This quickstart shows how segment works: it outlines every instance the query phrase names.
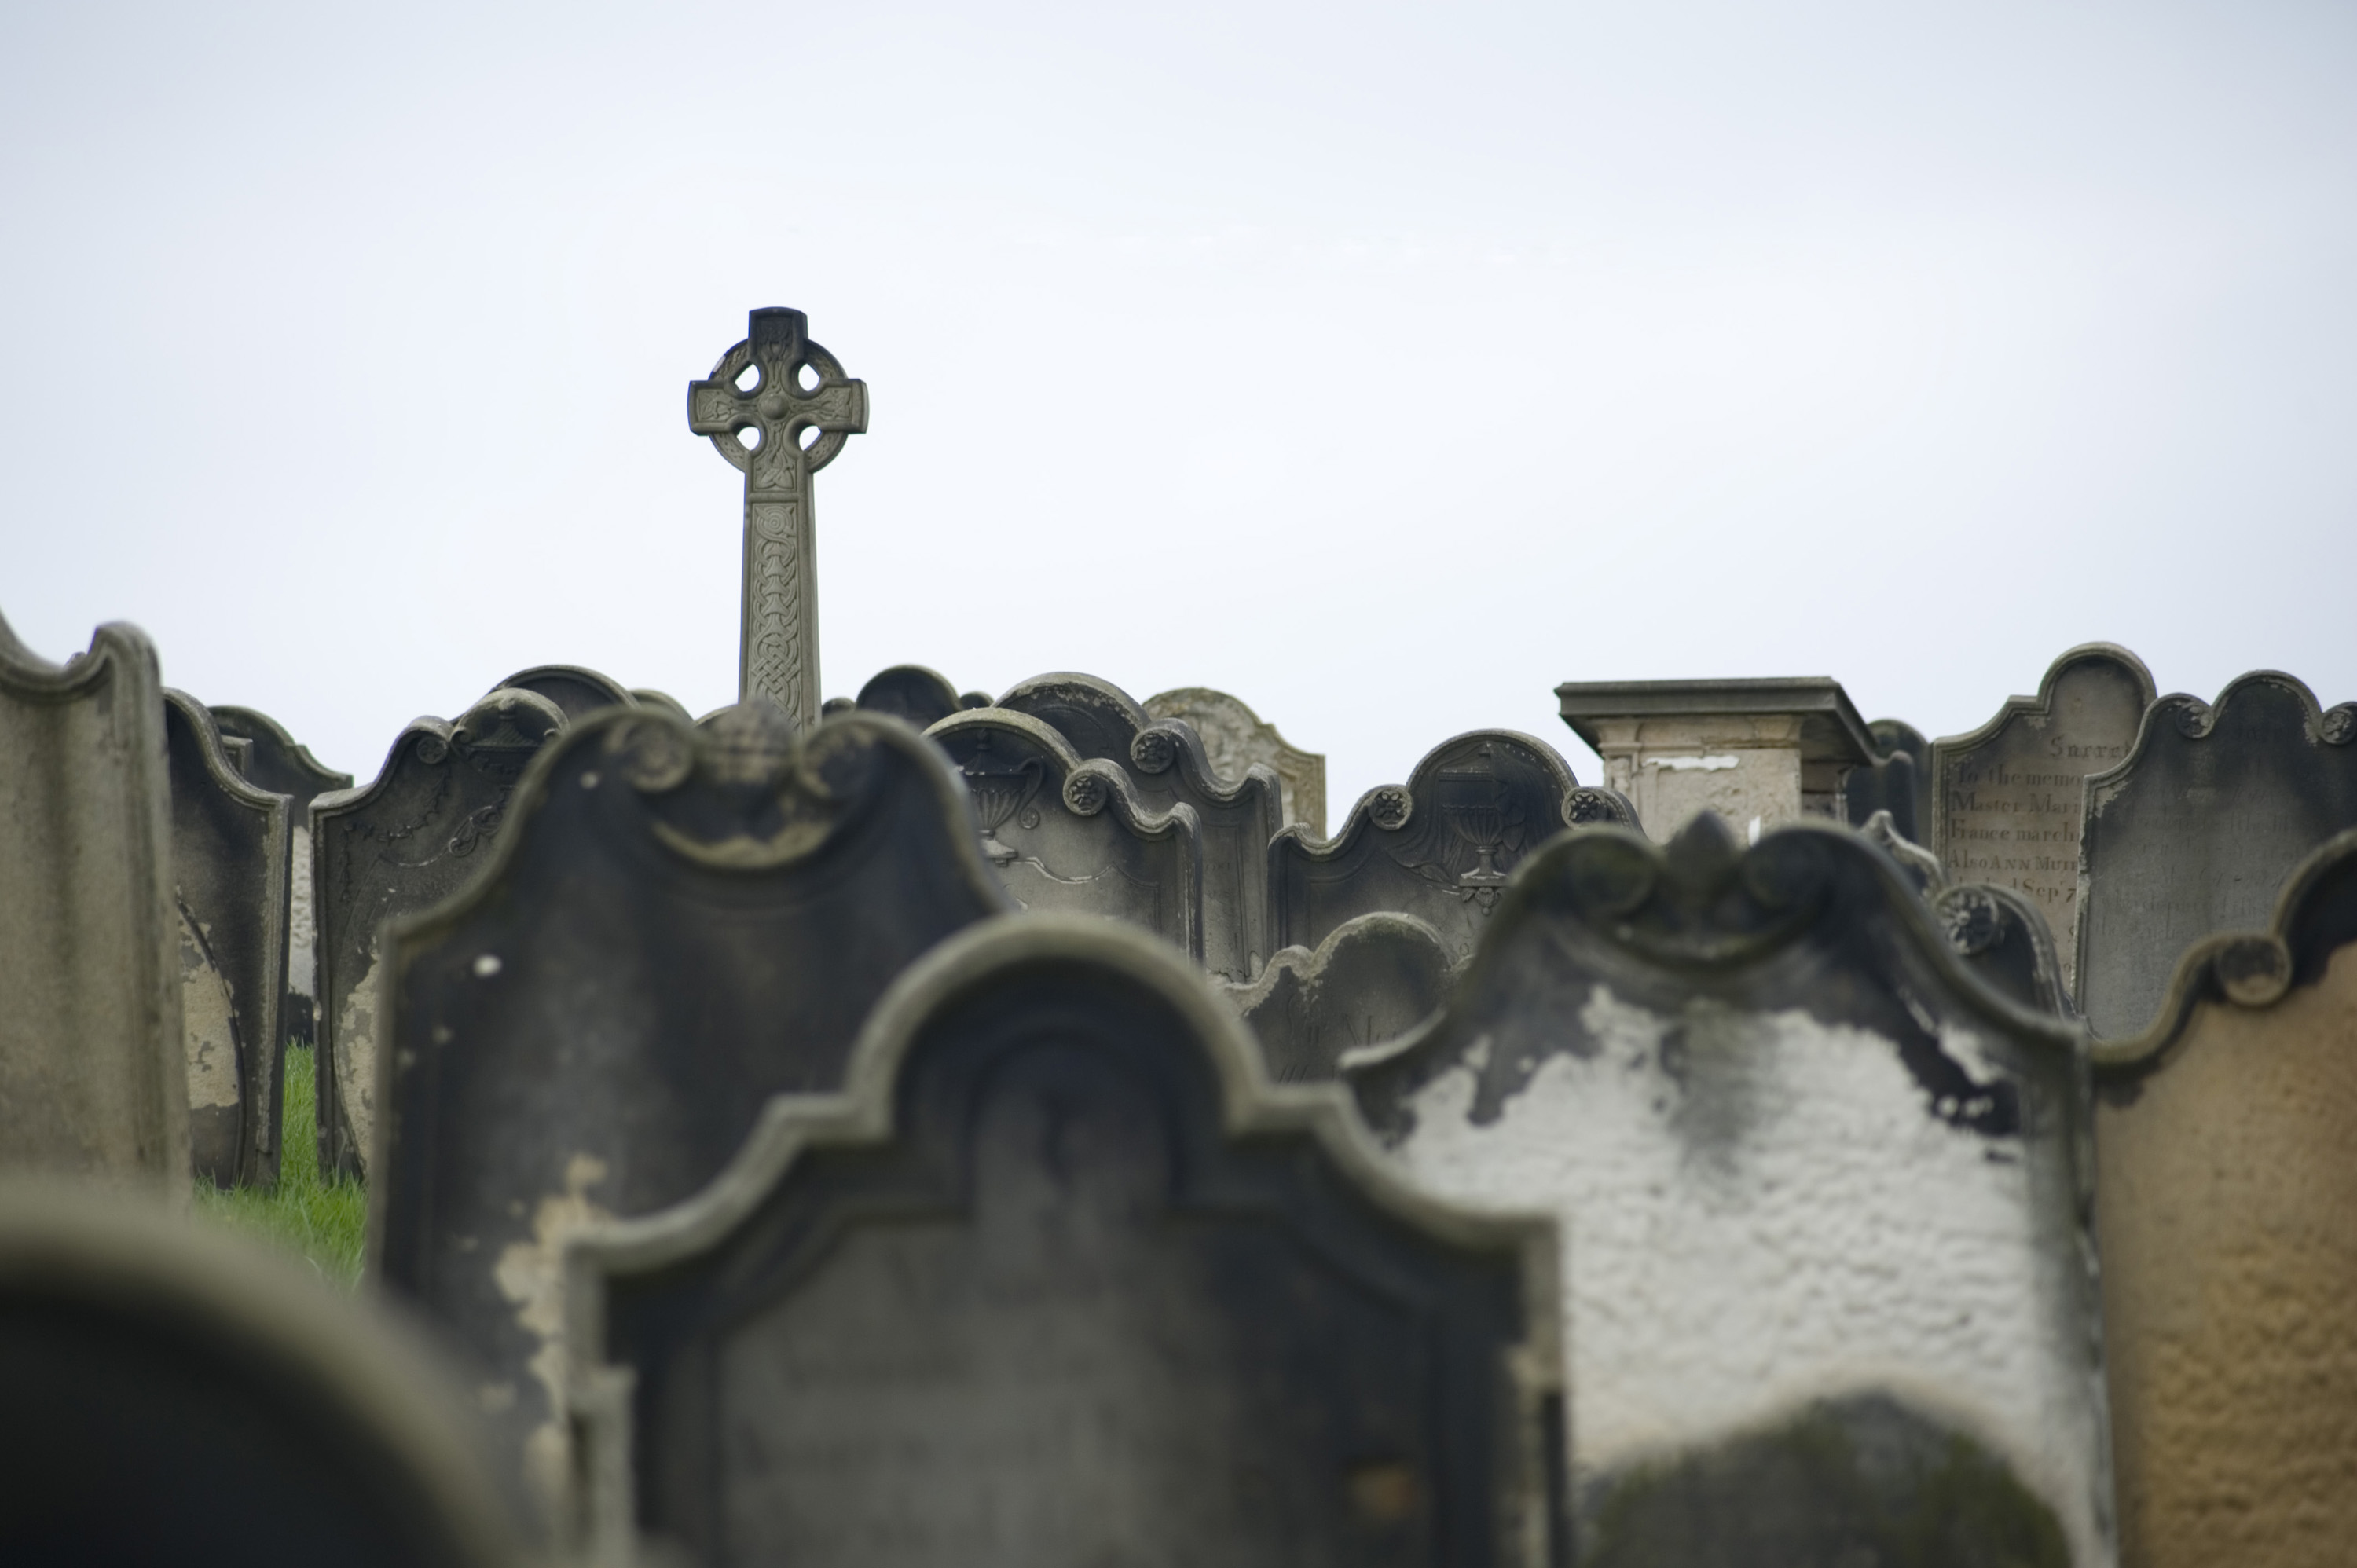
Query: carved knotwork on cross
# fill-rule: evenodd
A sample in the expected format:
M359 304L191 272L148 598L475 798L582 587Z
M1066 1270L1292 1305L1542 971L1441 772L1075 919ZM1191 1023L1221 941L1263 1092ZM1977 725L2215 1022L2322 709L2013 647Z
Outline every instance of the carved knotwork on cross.
M817 723L821 707L812 476L837 455L850 435L866 430L867 399L864 382L845 377L835 357L808 338L803 312L775 307L750 311L748 338L723 355L707 378L689 384L689 424L745 475L745 543L739 701L766 696L804 730Z

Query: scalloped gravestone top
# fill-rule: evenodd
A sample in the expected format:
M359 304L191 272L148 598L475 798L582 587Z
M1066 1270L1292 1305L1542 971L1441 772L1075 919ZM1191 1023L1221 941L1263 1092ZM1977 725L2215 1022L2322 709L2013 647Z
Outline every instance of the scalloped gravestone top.
M1281 779L1284 823L1301 823L1313 837L1326 835L1326 759L1322 754L1306 751L1289 743L1274 725L1264 721L1238 697L1211 688L1179 688L1149 696L1142 706L1155 719L1178 719L1189 725L1200 736L1217 776L1231 785L1242 779L1254 763L1269 767Z
M179 992L179 940L170 870L171 797L166 757L164 705L155 649L136 628L118 622L98 628L88 651L60 669L32 654L0 619L0 1172L33 1172L114 1182L186 1203L190 1156Z
M2348 1136L2357 1106L2357 832L2334 838L2293 875L2268 931L2207 943L2180 972L2158 1028L2146 1038L2096 1053L2097 1204L2123 1557L2146 1568L2203 1568L2228 1563L2341 1563L2357 1531L2357 1489L2349 1486L2349 1412L2357 1403L2357 1157Z
M2053 933L2065 986L2075 986L2083 780L2124 760L2155 693L2150 674L2135 654L2115 645L2095 642L2067 650L2047 670L2035 696L2011 698L1990 721L1966 735L1943 738L1932 746L1930 768L1936 784L1936 809L1924 843L1956 877L2011 889L2034 902Z
M570 723L611 706L640 706L639 695L607 675L582 666L544 665L519 671L496 683L490 690L527 690L548 700L561 710Z
M2109 1479L2084 1146L2090 1122L2078 1033L2061 1021L2018 1009L1972 980L1893 864L1846 827L1796 823L1742 852L1719 817L1703 812L1665 850L1616 828L1563 836L1523 868L1440 1020L1398 1045L1343 1063L1368 1118L1418 1181L1454 1199L1553 1208L1565 1226L1574 1489L1581 1509L1582 1563L1900 1562L2110 1564ZM1898 1550L1910 1529L1938 1549L1920 1558Z
M209 711L187 693L165 692L172 811L172 857L180 940L180 977L192 1164L196 1174L221 1187L274 1185L278 1169L282 1043L279 1018L285 981L290 798L253 784L232 770Z
M1318 947L1352 918L1379 910L1415 915L1437 931L1452 962L1461 961L1480 940L1510 875L1522 859L1566 827L1604 822L1636 822L1627 801L1614 791L1579 787L1559 753L1533 737L1506 730L1473 731L1447 741L1419 761L1405 786L1383 786L1361 797L1334 840L1312 844L1298 827L1286 829L1269 846L1272 940L1280 946Z
M799 310L770 307L749 312L748 337L723 354L707 378L689 384L688 425L746 476L744 557L739 699L765 698L780 706L802 731L816 725L822 713L812 477L839 454L850 435L866 431L869 407L865 382L845 377L835 357L808 338L806 317Z
M576 1240L565 1290L597 1557L629 1550L640 1530L708 1562L1110 1563L1165 1567L1561 1563L1551 1436L1560 1412L1550 1224L1448 1209L1389 1178L1335 1090L1265 1086L1239 1026L1185 963L1137 932L1052 917L996 920L946 943L888 993L862 1034L841 1101L778 1101L730 1170L681 1208Z
M1222 987L1256 1037L1269 1078L1278 1082L1309 1082L1333 1079L1344 1052L1372 1047L1401 1036L1436 1013L1445 999L1454 966L1449 951L1430 925L1412 916L1378 910L1346 921L1314 950L1295 946L1278 950L1255 983Z
M362 788L315 800L315 904L319 924L319 1031L316 1099L321 1169L350 1173L363 1169L372 1149L382 929L388 920L426 908L453 894L483 871L515 788L539 746L566 724L557 705L532 693L499 690L483 698L454 725L429 717L414 721L396 740L377 779Z
M381 1111L382 1168L371 1172L377 1278L415 1304L473 1359L479 1397L512 1455L548 1486L565 1411L554 1373L556 1253L568 1230L602 1217L640 1215L682 1200L706 1183L737 1148L770 1095L834 1091L858 1024L895 974L944 935L1011 907L980 856L964 790L938 751L898 724L859 714L829 721L796 746L775 708L757 702L727 710L700 732L643 709L593 716L555 740L511 809L492 865L458 898L393 929L387 1036L395 1054Z
M2155 1018L2179 958L2193 943L2217 931L2256 929L2266 921L2280 884L2319 843L2357 822L2357 703L2322 712L2307 685L2281 672L2257 671L2231 682L2212 705L2181 693L2161 699L2148 709L2127 759L2085 782L2087 822L2080 863L2079 997L2082 1010L2098 1037L2122 1037L2144 1031Z
M976 692L960 693L944 675L926 666L902 664L880 671L863 685L855 702L846 705L860 711L888 714L921 731L961 710L996 705L987 694Z

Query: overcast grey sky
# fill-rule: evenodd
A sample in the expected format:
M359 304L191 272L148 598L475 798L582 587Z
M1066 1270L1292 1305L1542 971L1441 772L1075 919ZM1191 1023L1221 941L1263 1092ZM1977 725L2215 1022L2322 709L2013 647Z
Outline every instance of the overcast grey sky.
M1563 679L1834 674L1865 711L1949 734L1979 723L2071 643L2110 638L2143 653L2162 687L2208 694L2245 668L2287 668L2330 703L2357 693L2357 6L2271 3L1483 6L620 5L30 5L0 10L0 613L52 660L123 618L158 641L167 680L210 702L257 704L364 781L411 715L455 714L501 673L537 661L583 662L705 710L735 696L740 478L684 427L683 386L743 334L748 306L789 304L872 392L873 424L817 481L825 687L846 693L884 664L922 660L969 688L1079 667L1146 694L1178 683L1227 687L1330 760L1334 814L1453 732L1490 724L1534 730L1596 771L1553 711Z

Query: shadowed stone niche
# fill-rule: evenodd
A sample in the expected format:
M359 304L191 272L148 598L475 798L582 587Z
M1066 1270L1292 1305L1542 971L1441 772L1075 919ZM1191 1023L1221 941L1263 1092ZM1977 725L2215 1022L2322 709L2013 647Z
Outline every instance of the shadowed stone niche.
M1974 980L1897 865L1848 828L1802 822L1766 835L1746 854L1717 815L1702 814L1663 849L1618 827L1563 835L1522 868L1442 1015L1395 1045L1344 1057L1345 1078L1403 1168L1437 1196L1556 1212L1564 1225L1574 1484L1583 1562L1910 1562L1909 1557L1743 1555L1744 1539L1868 1550L1916 1528L1931 1563L2008 1561L1956 1552L1963 1542L2006 1543L2026 1562L2104 1566L2114 1562L2087 1149L2090 1125L2082 1035L2065 1022L2017 1006Z
M2357 1154L2349 1131L2357 1122L2357 831L2332 838L2289 878L2266 929L2209 938L2182 959L2159 1021L2147 1036L2096 1047L2098 1209L2123 1560L2136 1568L2205 1568L2226 1563L2330 1568L2346 1562L2357 1531Z
M1333 1090L1266 1087L1240 1027L1195 972L1160 943L1113 924L1044 917L996 920L943 944L894 984L862 1033L841 1101L776 1101L732 1167L679 1209L576 1238L565 1262L590 1552L616 1562L645 1533L703 1562L1191 1565L1283 1568L1562 1563L1552 1226L1527 1217L1478 1217L1424 1198L1388 1176Z
M607 710L554 739L515 797L491 863L461 897L393 928L379 1167L371 1171L373 1272L387 1288L414 1303L470 1358L477 1394L510 1454L547 1493L561 1484L563 1402L557 1381L557 1254L564 1237L584 1225L676 1204L702 1187L734 1155L770 1095L834 1091L859 1023L895 973L946 935L1010 906L982 858L962 783L940 752L900 724L862 714L830 719L797 745L779 711L764 702L726 709L699 730L650 709Z

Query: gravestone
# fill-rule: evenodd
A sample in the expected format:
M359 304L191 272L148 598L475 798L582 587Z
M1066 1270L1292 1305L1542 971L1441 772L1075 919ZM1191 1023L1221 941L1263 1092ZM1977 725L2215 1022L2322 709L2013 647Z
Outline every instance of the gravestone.
M1318 947L1350 919L1379 910L1414 915L1437 932L1453 962L1463 961L1480 938L1513 869L1522 859L1566 827L1611 822L1635 825L1630 803L1614 791L1580 787L1559 755L1534 737L1505 730L1472 731L1444 743L1417 763L1405 785L1381 787L1361 797L1335 839L1313 844L1298 827L1286 829L1270 844L1271 939L1278 946Z
M16 1568L132 1563L242 1564L248 1568L510 1568L527 1560L514 1509L483 1477L474 1428L430 1353L361 1301L339 1298L278 1259L227 1237L81 1194L0 1192L0 1559Z
M2035 696L2011 698L1988 723L1964 736L1943 738L1932 746L1931 769L1936 787L1936 808L1926 843L1954 877L2013 889L2035 903L2054 936L2065 986L2075 985L2083 780L2124 760L2155 693L2150 672L2132 652L2113 644L2092 643L2069 650L2047 670Z
M440 903L481 873L524 769L543 743L565 726L564 713L546 699L527 692L498 690L479 701L454 725L434 718L415 719L396 740L377 779L363 788L315 800L315 907L319 926L319 1044L316 1060L319 1168L350 1175L363 1170L372 1150L382 957L381 931L387 921Z
M729 1171L685 1206L574 1241L566 1288L594 1556L628 1552L640 1530L707 1562L1196 1565L1558 1563L1559 1404L1550 1225L1446 1209L1388 1178L1333 1089L1266 1087L1239 1025L1186 965L1142 934L1102 923L1045 918L996 920L946 943L896 983L863 1031L841 1101L777 1101Z
M2357 832L2333 838L2293 875L2266 931L2215 937L2188 954L2153 1033L2096 1050L2098 1207L2123 1560L2140 1568L2243 1563L2328 1566L2343 1563L2357 1531L2357 1437L2350 1420L2357 1401L2357 1157L2348 1133L2357 1114Z
M97 628L89 650L60 669L31 653L0 619L0 1174L83 1176L186 1204L190 1157L180 1002L179 929L170 872L171 805L161 683L154 648L135 628L118 622Z
M640 698L630 690L600 672L582 667L566 665L544 665L518 671L495 684L490 690L526 690L553 703L571 723L611 706L639 706Z
M2061 979L2052 937L2034 904L2010 888L1986 884L1952 884L1935 856L1898 833L1888 811L1877 811L1857 832L1889 854L1903 877L1925 899L1953 949L1976 978L2018 1004L2055 1016L2077 1017Z
M1803 822L1765 836L1746 854L1722 820L1705 813L1663 848L1619 828L1563 835L1522 869L1443 1015L1423 1032L1342 1063L1368 1118L1415 1180L1448 1199L1553 1208L1564 1223L1573 1467L1584 1563L2112 1563L2099 1312L2083 1150L2090 1126L2080 1034L2061 1021L2018 1009L1971 978L1893 865L1847 828Z
M1878 719L1867 725L1875 756L1869 764L1852 768L1843 779L1846 821L1861 827L1878 811L1889 811L1895 830L1911 843L1927 844L1932 833L1932 797L1930 743L1913 726L1894 719Z
M2322 842L2357 821L2357 703L2321 712L2308 687L2287 674L2259 671L2232 682L2213 706L2179 693L2149 707L2127 758L2084 784L2087 819L2079 865L2078 998L2090 1026L2099 1037L2121 1037L2145 1031L2154 1020L2179 957L2195 942L2217 931L2253 929L2265 924L2281 881Z
M1805 816L1845 819L1844 779L1877 760L1874 740L1840 684L1823 676L1781 679L1567 682L1556 687L1560 715L1603 760L1605 785L1625 795L1656 838L1670 836L1698 811L1715 811L1749 836Z
M1342 1053L1395 1039L1425 1021L1444 1002L1454 964L1438 934L1426 922L1407 915L1377 911L1343 922L1315 950L1292 946L1277 951L1255 983L1222 987L1257 1040L1269 1078L1278 1082L1309 1082L1333 1079Z
M986 697L972 703L962 696L943 675L927 667L905 664L882 671L862 686L855 704L858 710L890 714L921 731L965 707L992 705Z
M708 378L689 384L688 416L691 431L710 438L716 451L746 476L739 699L765 698L778 704L802 731L816 724L822 710L812 476L837 456L850 435L866 429L868 404L865 382L846 378L835 358L807 338L806 317L797 309L766 308L749 312L748 337L723 354Z
M1300 823L1310 836L1322 838L1326 832L1326 768L1324 756L1295 746L1240 699L1215 689L1194 687L1167 691L1147 699L1142 706L1151 718L1183 720L1200 736L1218 778L1231 784L1241 780L1254 763L1269 767L1280 779L1285 823Z
M276 721L253 708L211 704L210 711L225 744L232 740L243 743L238 771L263 789L290 797L286 874L288 888L286 987L281 1004L278 1036L290 1045L315 1047L317 928L313 907L312 844L309 807L316 796L352 788L352 776L326 768Z
M181 1002L191 1156L195 1174L221 1187L275 1185L278 1166L282 1047L279 1015L285 979L290 799L253 784L232 769L206 706L184 693L164 692L172 818L172 859L179 936Z
M459 897L393 929L382 1168L371 1171L374 1275L432 1318L470 1359L476 1390L506 1449L545 1491L557 1484L564 1406L555 1381L557 1252L565 1233L599 1217L640 1215L679 1202L704 1186L737 1150L770 1095L836 1090L859 1022L894 975L942 936L1010 906L981 858L963 788L937 750L900 725L865 714L828 722L797 746L775 707L759 702L737 708L702 733L645 710L596 715L554 740L512 808L490 868Z
M977 815L981 848L1007 892L1023 909L1096 915L1124 919L1157 933L1200 962L1203 954L1202 838L1193 808L1179 804L1162 813L1146 808L1124 768L1107 760L1082 758L1059 731L1026 714L996 707L961 711L926 731L961 770Z
M694 717L680 701L664 692L650 688L631 689L630 695L641 706L659 709L672 715L683 724L694 724Z

